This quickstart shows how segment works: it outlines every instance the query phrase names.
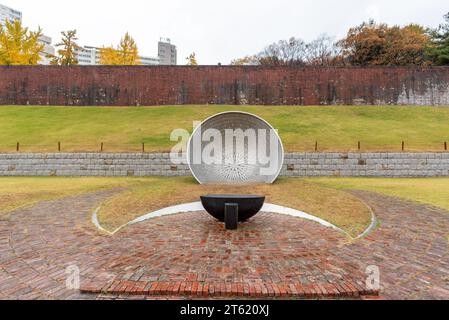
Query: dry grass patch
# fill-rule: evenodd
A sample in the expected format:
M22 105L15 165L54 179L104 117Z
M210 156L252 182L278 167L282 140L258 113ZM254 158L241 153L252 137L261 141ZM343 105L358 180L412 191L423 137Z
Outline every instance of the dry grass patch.
M68 196L109 189L124 187L134 186L142 183L142 179L120 178L76 178L54 177L0 177L0 217L5 218L10 212L23 207L31 206L41 201L48 200L52 200Z
M449 211L449 178L316 178L312 179L307 179L307 181L318 183L324 186L340 189L350 189L371 191L402 198L439 207Z
M295 178L282 178L272 185L230 186L216 186L212 185L204 186L198 184L191 178L149 178L144 186L135 187L114 196L104 202L98 214L99 220L103 227L111 231L142 215L170 206L191 202L199 201L199 196L207 194L259 194L267 196L267 202L294 208L315 215L340 227L352 235L358 235L369 225L371 216L368 208L354 196L342 191L308 182Z

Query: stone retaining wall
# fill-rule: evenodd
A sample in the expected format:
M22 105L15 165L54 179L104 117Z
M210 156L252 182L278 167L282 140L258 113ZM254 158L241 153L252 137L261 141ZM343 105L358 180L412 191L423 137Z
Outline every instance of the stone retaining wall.
M22 153L0 154L0 176L187 176L191 174L187 164L172 164L169 153L36 153L32 154ZM286 154L282 176L350 176L385 177L426 177L449 176L449 153L292 153Z

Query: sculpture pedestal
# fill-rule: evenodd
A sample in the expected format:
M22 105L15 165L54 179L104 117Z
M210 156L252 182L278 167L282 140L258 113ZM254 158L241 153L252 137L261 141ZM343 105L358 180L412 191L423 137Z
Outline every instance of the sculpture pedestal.
M262 208L265 201L265 196L243 195L208 195L201 197L201 202L208 213L220 221L225 222L227 230L236 230L238 222L244 222L257 214Z
M238 228L238 224L239 208L238 204L231 203L227 203L226 205L225 203L225 226L227 230L235 230Z

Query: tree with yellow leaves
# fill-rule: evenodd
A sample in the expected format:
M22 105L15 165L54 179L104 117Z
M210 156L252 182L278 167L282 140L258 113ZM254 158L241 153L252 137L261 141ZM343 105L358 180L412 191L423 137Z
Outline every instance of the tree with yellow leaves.
M186 59L187 61L187 65L195 66L199 65L198 64L196 57L196 53L194 52L190 54Z
M76 35L77 30L70 30L66 32L65 31L61 32L62 36L61 42L55 45L58 47L64 47L58 51L58 57L54 56L51 62L54 65L62 65L66 66L73 65L77 65L78 61L76 57L76 50L79 50L81 48L76 42L78 39Z
M119 60L122 65L139 65L140 63L140 57L139 57L137 45L133 38L127 33L126 33L124 37L125 38L122 38L118 49L119 55Z
M39 39L42 35L42 31L40 28L35 32L29 31L28 28L23 27L20 20L9 21L7 19L4 26L0 25L0 65L36 65L40 59L40 54L44 48L44 45L39 43Z
M103 65L119 65L119 59L118 50L114 49L111 45L111 47L101 48L100 51L100 64Z
M119 45L116 50L113 46L100 49L100 64L105 65L140 65L141 63L136 42L127 32L121 40Z
M248 65L256 65L259 63L258 58L257 56L253 55L251 56L246 56L242 58L235 59L231 61L231 65L241 66Z

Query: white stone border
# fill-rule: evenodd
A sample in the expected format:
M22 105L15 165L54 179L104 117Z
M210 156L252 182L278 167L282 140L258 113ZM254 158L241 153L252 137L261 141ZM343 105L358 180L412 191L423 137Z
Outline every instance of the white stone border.
M100 207L95 210L92 215L92 222L97 228L103 232L113 235L125 227L160 217L177 214L192 212L206 211L205 210L201 202L193 202L165 208L139 217L121 226L112 232L105 229L99 223L97 215L100 209ZM365 236L371 232L375 227L377 223L377 220L371 208L367 206L369 208L371 215L371 225L361 234L354 238L349 233L329 222L317 217L295 209L267 203L262 207L261 212L281 214L304 219L315 222L344 234L352 240L356 240Z

